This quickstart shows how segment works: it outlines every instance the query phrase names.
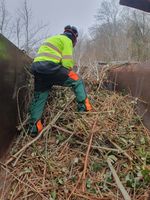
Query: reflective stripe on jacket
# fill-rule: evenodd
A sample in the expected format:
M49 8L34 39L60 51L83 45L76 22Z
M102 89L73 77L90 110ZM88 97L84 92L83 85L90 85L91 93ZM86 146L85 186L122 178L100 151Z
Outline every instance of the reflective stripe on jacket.
M39 49L37 53L37 55L34 60L34 62L46 61L50 61L55 63L59 63L63 65L63 66L67 68L71 68L74 66L73 53L73 45L71 39L64 35L56 35L46 39Z

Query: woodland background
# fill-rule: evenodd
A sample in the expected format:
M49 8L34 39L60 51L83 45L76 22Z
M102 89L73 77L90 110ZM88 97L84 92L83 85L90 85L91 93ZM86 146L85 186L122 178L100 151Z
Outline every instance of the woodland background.
M87 65L100 62L102 61L106 62L115 61L144 61L150 59L150 15L147 13L133 9L125 7L119 5L118 0L103 0L99 7L97 12L93 18L93 22L96 18L96 24L89 28L89 32L85 34L83 31L80 31L78 42L75 49L75 57L76 61L79 66L83 65ZM50 36L48 31L51 27L47 24L42 23L34 24L34 20L33 11L28 4L28 0L22 1L22 6L18 8L15 16L11 16L7 8L5 0L0 0L0 32L11 41L19 48L24 50L33 58L38 48L43 41L46 37Z

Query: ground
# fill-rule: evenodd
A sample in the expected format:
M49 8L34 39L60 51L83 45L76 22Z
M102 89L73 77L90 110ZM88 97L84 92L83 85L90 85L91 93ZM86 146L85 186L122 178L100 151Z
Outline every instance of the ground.
M44 122L45 130L38 139L34 139L27 135L24 135L24 129L22 129L22 133L14 143L5 164L1 166L5 174L4 181L10 184L4 184L1 199L18 200L34 200L32 199L41 200L45 199L50 200L82 200L86 199L95 200L118 200L125 199L123 195L129 195L130 199L135 200L147 200L150 187L150 138L149 131L144 126L140 117L137 115L135 110L136 102L127 95L119 94L101 89L94 84L88 88L88 92L93 108L93 112L81 113L76 112L76 106L73 94L69 89L56 87L51 95L47 104L43 118ZM123 186L125 192L121 192L121 185ZM120 181L119 185L116 181L117 176ZM113 170L115 170L116 175L113 174Z

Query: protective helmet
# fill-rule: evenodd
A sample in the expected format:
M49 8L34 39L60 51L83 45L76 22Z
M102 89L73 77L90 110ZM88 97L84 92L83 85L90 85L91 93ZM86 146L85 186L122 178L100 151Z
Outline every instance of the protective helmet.
M78 31L76 27L74 26L67 25L64 29L64 33L67 32L69 32L73 34L73 36L77 38L78 36Z
M74 26L68 25L64 27L64 34L68 36L72 39L73 43L73 46L75 46L76 42L77 42L78 32L77 28Z

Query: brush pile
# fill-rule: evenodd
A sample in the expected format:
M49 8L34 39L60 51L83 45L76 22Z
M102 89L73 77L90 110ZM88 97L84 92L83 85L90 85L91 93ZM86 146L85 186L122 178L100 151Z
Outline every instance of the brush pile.
M24 129L22 129L22 133L13 144L9 156L8 161L3 166L1 163L1 167L5 172L5 181L4 188L1 195L1 199L16 200L109 200L120 200L124 199L141 200L148 199L150 184L150 138L149 131L143 126L141 118L135 112L136 102L128 96L123 95L97 88L97 85L89 85L88 93L93 107L93 111L88 113L80 113L76 112L76 106L73 94L70 90L62 87L55 87L49 98L43 118L45 128L40 137L34 139L27 135L24 135Z

